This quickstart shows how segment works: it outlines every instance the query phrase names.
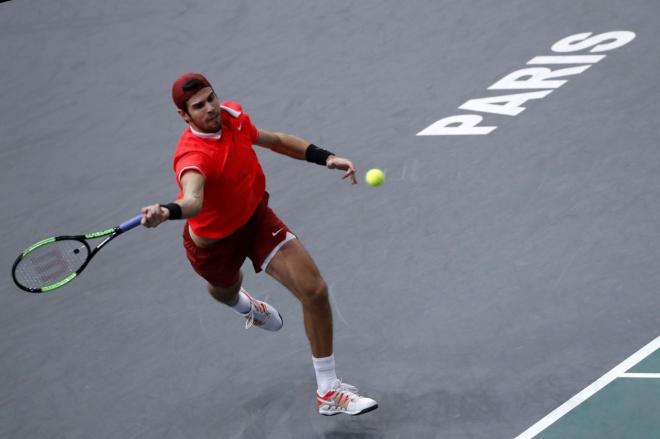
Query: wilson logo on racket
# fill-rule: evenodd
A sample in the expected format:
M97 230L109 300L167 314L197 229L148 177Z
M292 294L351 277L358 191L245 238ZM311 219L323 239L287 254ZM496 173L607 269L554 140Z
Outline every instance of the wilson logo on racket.
M33 268L39 275L42 281L47 283L56 280L62 279L67 274L67 264L59 250L55 248L43 254L30 258Z
M105 236L113 232L114 230L112 227L111 229L107 229L103 231L86 234L83 236L87 239L89 239Z

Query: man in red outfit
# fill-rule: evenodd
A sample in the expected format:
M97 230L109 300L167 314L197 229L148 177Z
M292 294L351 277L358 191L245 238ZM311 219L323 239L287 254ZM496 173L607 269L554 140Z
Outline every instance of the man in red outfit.
M172 95L179 114L188 125L182 134L173 158L173 168L180 191L176 200L170 204L144 206L142 224L153 228L169 219L187 219L183 232L183 241L187 256L194 270L208 282L208 291L215 298L246 318L246 327L256 326L269 331L278 331L283 325L282 317L272 305L255 299L242 287L241 267L246 258L250 258L257 273L263 270L290 290L302 302L305 330L310 343L317 382L316 400L320 415L344 414L358 415L378 408L375 400L359 395L356 388L337 379L333 351L333 335L332 316L326 284L312 258L296 237L268 206L269 195L265 190L265 176L251 145L255 144L294 158L345 171L343 178L357 184L355 167L350 160L335 155L294 135L256 128L237 102L220 102L208 80L200 74L190 73L179 77L173 84Z

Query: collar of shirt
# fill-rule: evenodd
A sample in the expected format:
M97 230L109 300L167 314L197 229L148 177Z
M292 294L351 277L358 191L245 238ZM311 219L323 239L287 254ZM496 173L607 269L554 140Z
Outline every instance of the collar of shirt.
M200 132L196 130L191 126L189 126L190 129L192 133L193 134L198 137L202 138L218 140L221 139L222 133L221 129L215 133L208 133Z

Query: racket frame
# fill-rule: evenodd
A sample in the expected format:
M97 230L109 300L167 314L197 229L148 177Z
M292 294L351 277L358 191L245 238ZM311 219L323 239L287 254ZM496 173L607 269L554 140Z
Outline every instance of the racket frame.
M100 231L81 235L65 235L46 238L35 243L19 254L12 267L12 277L16 286L27 292L34 293L46 293L61 287L67 284L77 277L86 267L94 256L110 241L124 232L129 230L140 224L142 216L141 214L117 226ZM87 248L87 257L79 269L60 280L52 284L39 288L30 288L20 284L15 275L16 269L21 260L34 251L42 247L61 240L73 240L81 243ZM107 237L102 241L92 250L87 240L93 239Z

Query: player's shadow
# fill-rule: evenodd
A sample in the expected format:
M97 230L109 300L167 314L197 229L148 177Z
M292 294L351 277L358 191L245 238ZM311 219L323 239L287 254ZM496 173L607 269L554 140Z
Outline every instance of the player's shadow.
M361 432L343 431L339 428L322 434L324 439L375 439L383 436L382 434L378 434L370 432Z

